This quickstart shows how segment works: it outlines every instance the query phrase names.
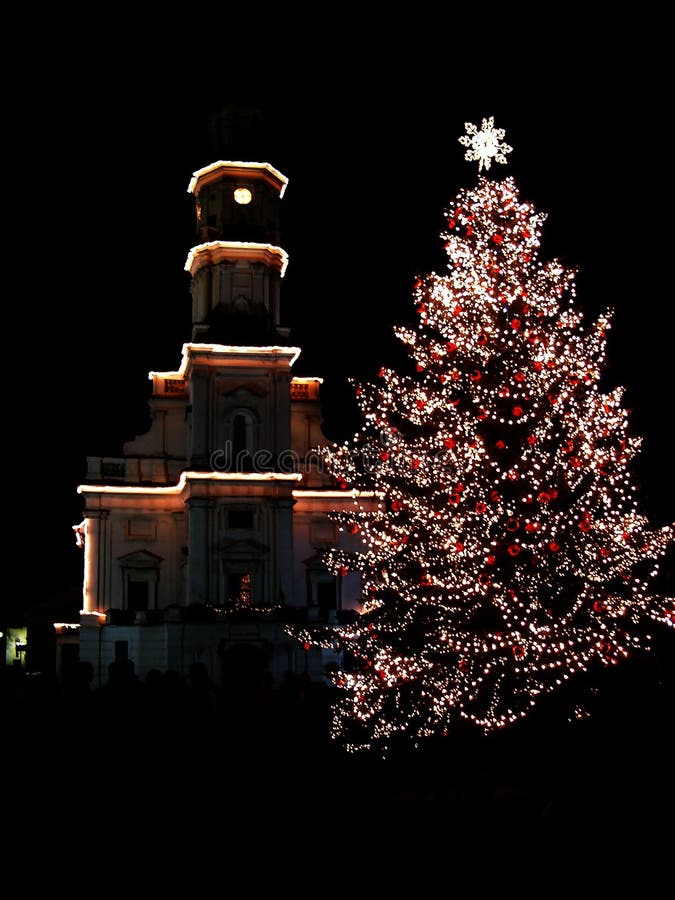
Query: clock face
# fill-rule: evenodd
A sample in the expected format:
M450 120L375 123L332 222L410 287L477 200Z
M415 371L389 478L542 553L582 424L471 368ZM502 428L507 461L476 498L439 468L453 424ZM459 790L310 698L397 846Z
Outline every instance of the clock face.
M234 198L236 202L241 205L246 205L250 203L252 199L252 195L251 191L247 188L237 188L234 192Z

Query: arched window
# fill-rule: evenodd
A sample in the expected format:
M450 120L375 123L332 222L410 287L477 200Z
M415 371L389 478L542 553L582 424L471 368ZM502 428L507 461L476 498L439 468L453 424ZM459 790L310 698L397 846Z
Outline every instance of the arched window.
M249 450L247 439L247 424L246 417L242 414L238 414L233 418L232 433L233 454L235 458L240 454L244 453Z
M245 411L237 411L231 419L230 434L230 439L232 451L231 460L231 470L246 472L252 470L252 458L254 450L253 442L254 422L252 415Z

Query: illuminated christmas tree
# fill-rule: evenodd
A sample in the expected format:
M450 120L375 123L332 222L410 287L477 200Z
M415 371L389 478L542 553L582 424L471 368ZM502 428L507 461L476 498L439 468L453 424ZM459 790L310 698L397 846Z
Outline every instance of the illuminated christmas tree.
M630 436L620 388L605 394L599 387L610 315L587 324L574 304L574 275L557 261L541 262L538 253L543 216L520 198L513 178L495 182L480 176L477 187L462 191L448 212L443 238L449 259L449 275L432 274L416 281L414 298L419 319L416 329L395 329L412 358L410 375L382 368L376 383L356 387L365 426L352 440L327 452L327 466L343 486L380 493L377 509L356 498L353 513L334 513L341 528L364 539L361 552L329 551L326 562L333 572L360 571L364 588L363 614L353 624L304 633L301 638L344 654L334 681L341 692L334 709L333 734L349 747L386 747L398 733L417 744L427 736L451 733L454 723L466 718L487 732L524 717L540 699L594 664L612 665L649 645L649 626L658 621L673 626L673 601L652 596L651 585L673 529L650 530L639 510L630 464L641 443ZM480 130L467 125L467 156L486 168L510 150L489 119Z

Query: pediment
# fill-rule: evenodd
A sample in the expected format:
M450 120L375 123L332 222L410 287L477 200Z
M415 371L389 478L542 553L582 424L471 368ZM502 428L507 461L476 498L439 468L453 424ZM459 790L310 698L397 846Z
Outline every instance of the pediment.
M219 378L218 391L224 396L240 396L253 395L259 397L267 396L268 390L267 386L262 384L258 381L234 381L228 376L222 374Z
M231 557L253 557L257 558L268 553L269 547L260 541L253 539L237 539L223 538L219 543L218 548L222 556Z
M312 571L319 571L326 572L330 571L323 561L323 550L318 549L312 556L302 560L303 565L308 569Z
M118 561L121 566L127 568L141 568L145 569L152 568L156 568L163 562L163 558L146 550L141 550L128 553L118 557Z

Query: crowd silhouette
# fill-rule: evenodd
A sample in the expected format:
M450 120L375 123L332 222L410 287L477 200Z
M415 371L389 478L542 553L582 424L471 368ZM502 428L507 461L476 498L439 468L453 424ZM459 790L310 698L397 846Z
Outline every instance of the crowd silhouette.
M5 726L5 774L50 792L62 781L102 778L110 789L141 787L151 807L162 808L170 784L174 803L208 797L245 806L270 803L322 802L329 795L342 807L364 796L380 809L450 811L473 821L487 816L505 820L571 819L581 815L593 822L631 815L652 815L672 801L672 788L664 776L672 762L672 683L659 672L640 678L636 668L615 683L614 693L601 686L602 705L591 714L535 716L530 723L486 737L462 729L445 740L431 741L420 751L397 747L387 756L345 754L329 737L333 689L326 683L312 683L304 673L288 675L282 685L274 685L265 670L243 678L234 672L215 685L203 663L194 662L187 673L152 670L139 680L131 660L111 663L106 685L95 687L93 667L83 661L66 669L60 682L52 676L0 667L0 698Z

